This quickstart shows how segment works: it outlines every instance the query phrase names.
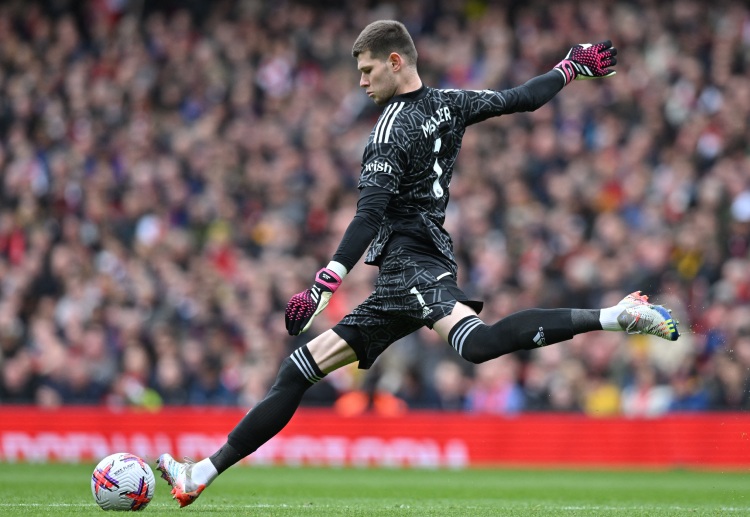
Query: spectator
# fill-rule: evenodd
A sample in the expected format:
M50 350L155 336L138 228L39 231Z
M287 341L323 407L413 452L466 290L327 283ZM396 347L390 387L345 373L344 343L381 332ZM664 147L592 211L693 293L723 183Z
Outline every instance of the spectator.
M156 371L155 388L164 405L184 405L188 403L188 394L184 378L184 370L181 364L177 358L173 356L165 356L158 362Z
M440 398L438 393L431 383L426 382L418 366L414 365L409 365L401 377L401 383L394 395L405 401L409 409L439 409L441 406Z
M634 380L622 390L622 406L624 415L630 417L654 417L659 416L667 412L673 400L673 394L670 387L659 382L656 369L649 364L643 364L636 368Z
M673 394L673 398L669 406L669 412L687 412L704 411L710 409L710 403L709 394L703 385L702 380L695 372L681 372L671 378L671 386Z
M446 411L457 411L465 409L466 405L466 393L469 385L469 381L464 373L460 364L453 360L443 359L436 367L434 371L434 384L439 400L439 409Z
M222 377L222 366L218 357L208 356L201 368L188 387L188 404L197 405L206 405L221 406L232 405L236 403L236 394L231 391Z
M514 355L508 355L479 364L476 368L476 379L467 393L466 410L476 412L500 414L510 414L520 412L523 408L523 393L519 385L520 364Z
M6 359L2 364L2 369L0 372L0 403L5 404L34 404L38 381L30 358L26 352L20 352L16 356Z

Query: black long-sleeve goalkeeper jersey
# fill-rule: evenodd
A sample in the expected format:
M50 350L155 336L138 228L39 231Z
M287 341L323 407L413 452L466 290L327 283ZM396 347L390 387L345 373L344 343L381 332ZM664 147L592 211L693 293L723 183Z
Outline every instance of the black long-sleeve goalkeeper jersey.
M372 243L365 260L369 264L377 264L390 239L395 235L413 241L421 248L433 249L451 262L455 263L451 238L443 226L449 197L449 189L454 165L459 153L466 127L494 116L524 111L532 111L543 105L558 93L565 84L558 73L554 70L530 80L521 86L503 91L440 89L423 86L417 91L393 97L385 107L370 135L364 151L359 186L365 192L385 192L391 195L371 197L384 206L370 206L366 213L361 208L368 205L361 200L355 219L348 229L334 258L350 268L362 255L368 244Z

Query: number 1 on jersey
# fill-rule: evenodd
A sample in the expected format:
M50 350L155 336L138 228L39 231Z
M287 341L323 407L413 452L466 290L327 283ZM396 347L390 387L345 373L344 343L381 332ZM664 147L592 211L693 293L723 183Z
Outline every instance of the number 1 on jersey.
M433 168L437 176L433 184L432 190L434 197L438 199L442 198L444 193L443 189L440 184L440 179L443 172L442 168L439 164L438 159L438 154L441 148L442 142L440 137L435 142L434 149L433 151L436 156L435 162Z

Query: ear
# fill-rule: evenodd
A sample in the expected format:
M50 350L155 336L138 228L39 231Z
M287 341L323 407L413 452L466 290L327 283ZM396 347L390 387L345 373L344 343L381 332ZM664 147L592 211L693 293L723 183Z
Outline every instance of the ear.
M392 52L388 57L387 62L387 66L394 72L396 72L402 68L404 64L403 58L397 52Z

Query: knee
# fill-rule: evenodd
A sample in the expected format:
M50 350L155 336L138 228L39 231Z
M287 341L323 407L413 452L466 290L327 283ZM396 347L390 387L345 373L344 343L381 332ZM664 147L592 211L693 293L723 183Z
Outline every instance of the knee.
M491 343L492 339L490 327L482 323L477 323L471 329L464 333L455 335L456 339L455 348L464 359L474 364L480 364L494 357L490 352L492 348Z
M483 323L477 318L473 323L469 322L463 331L459 328L452 336L451 344L464 359L474 364L480 364L513 351L517 348L514 335L511 328L508 328L508 322L502 321L490 326Z
M487 351L482 349L483 347L479 346L475 343L467 343L463 350L461 354L463 358L469 362L477 365L485 362L493 358Z
M287 386L298 385L307 388L322 379L325 375L320 369L305 344L282 361L277 377L272 389L282 389Z

